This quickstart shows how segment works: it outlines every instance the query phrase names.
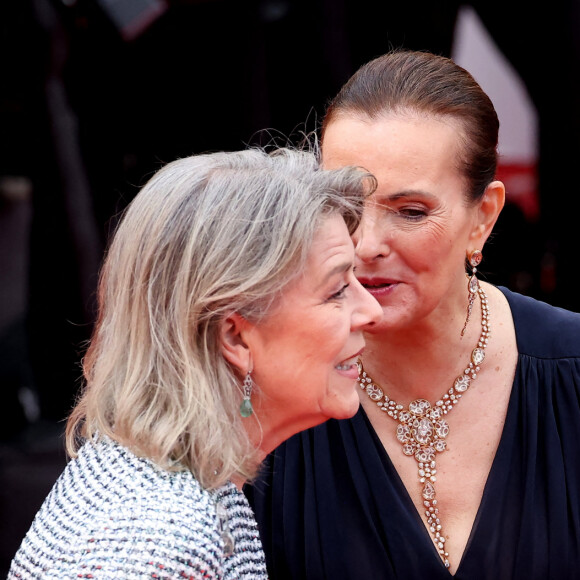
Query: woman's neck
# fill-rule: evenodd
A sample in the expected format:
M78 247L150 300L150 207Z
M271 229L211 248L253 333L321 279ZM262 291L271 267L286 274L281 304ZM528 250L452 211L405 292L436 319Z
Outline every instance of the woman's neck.
M472 350L476 347L481 334L481 312L479 304L474 309L465 333L461 336L463 322L444 324L438 322L401 330L388 330L366 336L367 345L362 359L365 369L376 383L380 386L389 397L404 405L415 399L424 398L432 402L440 397L452 386L455 379L469 364Z

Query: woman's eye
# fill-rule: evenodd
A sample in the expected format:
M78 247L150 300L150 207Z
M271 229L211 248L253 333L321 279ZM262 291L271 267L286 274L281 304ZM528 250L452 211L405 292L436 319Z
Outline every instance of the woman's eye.
M345 284L339 291L333 294L329 297L329 300L334 300L344 298L345 292L348 287L349 287L349 284Z
M403 216L405 219L414 220L418 220L423 218L428 214L424 209L420 208L408 207L410 208L403 208L399 209L399 214Z

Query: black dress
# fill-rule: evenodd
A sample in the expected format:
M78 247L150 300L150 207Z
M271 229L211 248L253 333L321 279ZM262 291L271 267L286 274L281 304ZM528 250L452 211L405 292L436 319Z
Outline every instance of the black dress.
M468 543L454 578L462 580L559 580L580 578L580 316L501 288L509 302L515 323L519 357L505 424ZM268 456L261 480L245 490L257 516L271 580L367 579L444 580L452 577L443 564L410 497L362 408L352 419L328 422L292 437Z

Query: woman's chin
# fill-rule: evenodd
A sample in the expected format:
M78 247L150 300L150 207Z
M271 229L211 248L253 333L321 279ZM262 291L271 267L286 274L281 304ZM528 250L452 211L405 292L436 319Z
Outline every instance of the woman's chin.
M356 382L353 391L353 396L345 401L339 406L335 406L329 418L340 420L343 419L348 419L352 417L357 413L359 408L360 402L356 388Z

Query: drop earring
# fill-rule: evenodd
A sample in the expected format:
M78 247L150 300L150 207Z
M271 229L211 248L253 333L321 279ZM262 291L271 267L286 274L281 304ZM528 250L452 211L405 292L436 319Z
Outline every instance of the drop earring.
M251 401L251 395L254 384L251 375L251 371L248 371L245 377L243 384L243 390L244 394L242 402L240 406L240 413L243 418L246 418L253 414L253 407Z
M463 336L467 327L471 314L474 302L479 290L479 282L476 276L477 267L481 262L483 256L481 250L474 250L468 255L467 260L468 264L471 268L471 275L467 274L468 278L468 296L467 315L461 334Z

